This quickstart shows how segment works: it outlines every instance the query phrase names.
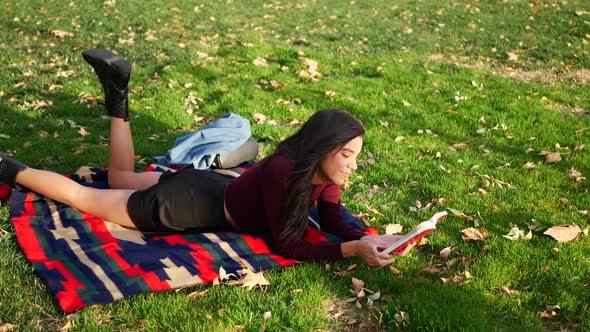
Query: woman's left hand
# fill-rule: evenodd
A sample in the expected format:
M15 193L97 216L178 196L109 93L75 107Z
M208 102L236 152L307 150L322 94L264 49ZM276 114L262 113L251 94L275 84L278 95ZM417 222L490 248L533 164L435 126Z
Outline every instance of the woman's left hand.
M402 237L398 235L366 235L359 240L365 241L369 241L377 245L380 250L384 250L390 246ZM403 256L415 246L415 244L408 245L401 251L395 251L390 254L394 255Z

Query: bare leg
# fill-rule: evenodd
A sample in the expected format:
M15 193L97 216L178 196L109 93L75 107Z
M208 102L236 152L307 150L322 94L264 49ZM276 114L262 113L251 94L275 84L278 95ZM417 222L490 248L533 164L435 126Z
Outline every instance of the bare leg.
M70 179L56 173L34 169L29 167L19 172L16 177L16 182L29 188L34 191L52 199L58 201L95 216L101 219L115 223L125 227L136 229L127 212L127 201L134 190L116 189L97 189L83 186Z
M157 183L161 173L157 172L134 173L134 150L131 131L129 122L117 117L111 117L111 151L109 167L109 185L113 188L143 190Z

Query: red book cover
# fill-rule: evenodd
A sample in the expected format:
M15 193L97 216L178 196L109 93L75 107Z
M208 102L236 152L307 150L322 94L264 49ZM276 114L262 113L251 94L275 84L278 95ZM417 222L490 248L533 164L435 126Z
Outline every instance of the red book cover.
M422 222L409 232L403 236L397 241L389 247L382 252L388 254L392 252L400 254L399 253L403 252L405 248L409 245L416 244L422 238L428 234L436 229L436 224L446 217L449 214L445 211L441 211L432 216L429 220Z

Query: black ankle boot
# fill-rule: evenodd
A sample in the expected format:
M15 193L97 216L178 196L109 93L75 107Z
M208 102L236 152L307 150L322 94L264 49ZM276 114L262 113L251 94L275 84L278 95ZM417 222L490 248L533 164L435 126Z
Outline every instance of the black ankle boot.
M82 52L84 60L92 66L100 81L105 94L105 106L107 113L111 116L121 118L127 121L129 120L128 103L128 84L131 73L131 64L125 60L119 58L109 50L97 48L87 50Z
M1 153L0 154L0 181L4 183L9 185L14 188L16 185L16 177L19 172L27 168L28 167L19 162Z

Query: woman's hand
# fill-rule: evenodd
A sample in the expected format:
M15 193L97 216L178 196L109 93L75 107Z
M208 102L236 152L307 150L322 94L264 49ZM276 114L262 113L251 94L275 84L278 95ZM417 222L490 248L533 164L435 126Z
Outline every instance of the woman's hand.
M382 251L387 248L393 244L402 237L398 235L367 235L363 237L362 236L361 241L369 241L375 243L378 247L379 251ZM394 251L389 254L399 256L404 256L408 252L415 246L414 242L403 247L401 251L399 249Z
M361 240L356 241L352 241L346 242L342 244L342 252L344 257L350 257L354 256L362 258L366 262L370 265L375 266L384 266L390 264L394 261L394 258L387 254L383 254L379 248L379 245L371 241Z

